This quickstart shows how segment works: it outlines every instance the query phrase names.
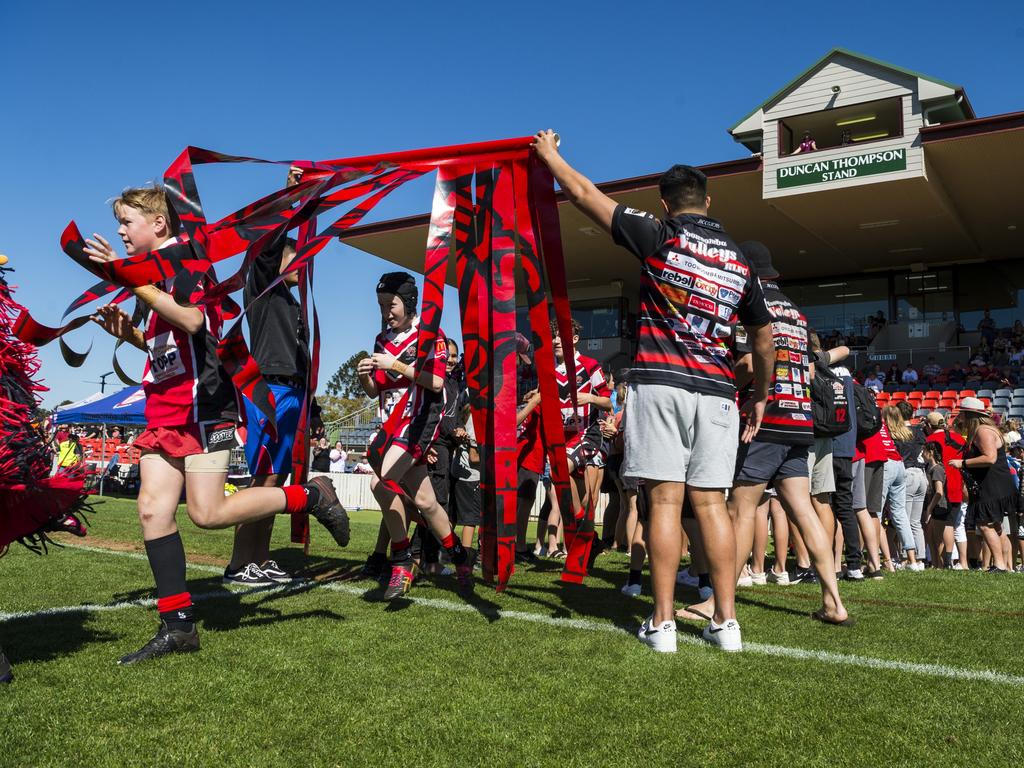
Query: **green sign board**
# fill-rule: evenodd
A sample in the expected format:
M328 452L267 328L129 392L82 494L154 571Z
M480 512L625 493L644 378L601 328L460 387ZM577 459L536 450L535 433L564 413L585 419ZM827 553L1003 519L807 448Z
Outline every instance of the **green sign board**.
M822 183L877 174L906 170L906 148L882 150L861 154L816 161L811 160L801 163L778 168L776 172L778 189L787 188L811 184Z

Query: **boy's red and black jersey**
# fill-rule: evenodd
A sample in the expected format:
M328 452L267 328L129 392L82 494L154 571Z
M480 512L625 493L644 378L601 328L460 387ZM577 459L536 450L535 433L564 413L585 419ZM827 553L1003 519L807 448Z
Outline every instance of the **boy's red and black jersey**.
M220 363L216 351L222 320L218 310L203 303L207 281L201 279L189 295L189 303L203 311L204 326L198 333L191 334L167 322L151 309L146 308L143 313L143 333L148 353L142 384L146 398L145 411L147 427L183 427L216 420L237 420L239 411L235 387ZM183 273L156 286L178 297L174 290L176 281L179 286L188 282L188 276Z
M809 445L814 443L812 408L810 396L810 362L808 350L808 326L805 316L781 291L776 283L768 280L760 280L766 304L772 317L772 333L775 350L774 371L762 424L756 438L758 441L790 445ZM749 353L751 349L744 329L740 326L737 331L736 351L738 355ZM749 388L740 397L741 405L751 393Z
M404 365L413 366L416 359L418 334L420 319L416 317L409 329L399 332L389 329L377 336L374 345L374 352L391 355ZM387 421L404 394L413 385L409 378L396 372L377 369L374 373L374 382L378 391L379 417L383 423ZM405 410L405 418L410 418L424 408L444 401L444 390L437 393L416 385L411 394ZM439 330L435 341L433 354L427 358L426 372L443 379L445 377L448 345L444 334Z
M630 375L632 382L667 385L731 399L735 396L732 344L733 329L738 322L753 327L772 322L760 285L741 250L716 221L705 216L687 214L660 221L647 212L619 205L613 214L612 231L613 240L634 254L642 263L636 361Z
M574 436L587 430L597 419L599 410L588 403L580 405L574 410L572 403L572 392L593 394L598 397L610 397L610 391L600 365L597 361L576 352L573 374L570 379L565 360L555 366L555 376L559 394L559 401L565 436Z

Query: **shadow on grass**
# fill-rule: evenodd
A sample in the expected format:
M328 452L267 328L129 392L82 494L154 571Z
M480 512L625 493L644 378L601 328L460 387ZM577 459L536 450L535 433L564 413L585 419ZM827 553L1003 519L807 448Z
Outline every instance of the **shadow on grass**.
M4 622L2 629L4 651L12 664L39 661L44 662L64 657L79 650L88 644L108 642L117 639L116 635L86 626L92 613L84 609L78 612L21 617Z

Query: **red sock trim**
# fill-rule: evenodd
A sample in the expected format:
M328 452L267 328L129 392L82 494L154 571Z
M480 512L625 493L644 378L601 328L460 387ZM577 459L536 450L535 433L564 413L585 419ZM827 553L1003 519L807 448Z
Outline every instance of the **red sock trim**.
M406 550L411 546L411 540L407 537L401 541L397 542L392 542L391 547L392 553L393 555Z
M455 545L455 541L454 532L450 532L441 542L442 546L447 550L452 549Z
M301 513L306 510L308 496L304 487L300 485L290 485L282 487L286 499L284 512L290 514Z
M164 613L185 609L192 606L191 596L189 592L184 592L175 595L158 598L157 603L158 613Z

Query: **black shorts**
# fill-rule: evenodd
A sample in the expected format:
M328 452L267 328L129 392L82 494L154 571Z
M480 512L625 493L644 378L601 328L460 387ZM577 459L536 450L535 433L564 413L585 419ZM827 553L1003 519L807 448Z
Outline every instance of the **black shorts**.
M457 525L479 526L481 518L481 504L480 481L456 480L453 486L452 494L455 512L455 520Z
M588 466L604 467L605 462L603 458L601 440L592 440L589 434L571 447L566 446L567 458L573 465L576 472L580 472Z
M383 427L377 430L368 447L368 453L372 455L376 453L382 456L391 445L398 445L404 448L418 463L423 464L429 449L438 438L444 403L442 395L430 393L423 396L417 407L417 411L401 421L392 440L388 443Z
M755 440L748 444L740 442L737 453L735 480L740 482L758 484L795 477L809 478L809 457L810 445L786 445Z

